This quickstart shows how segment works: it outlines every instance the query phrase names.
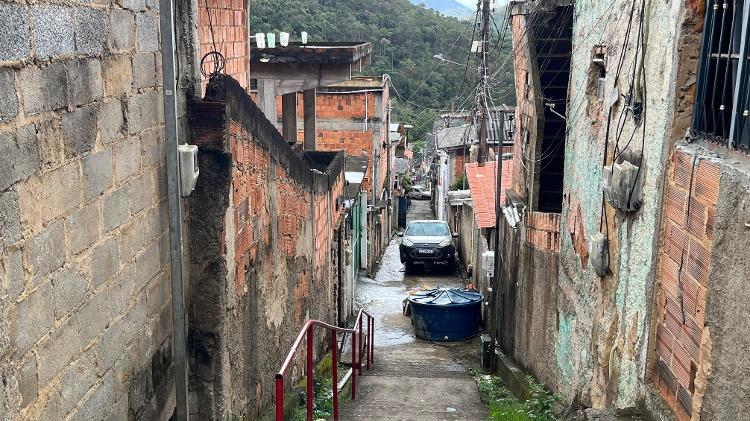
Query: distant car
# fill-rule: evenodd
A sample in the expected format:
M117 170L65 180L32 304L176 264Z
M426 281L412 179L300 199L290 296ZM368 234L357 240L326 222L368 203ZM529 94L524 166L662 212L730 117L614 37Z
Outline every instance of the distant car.
M431 199L431 192L424 187L420 186L413 186L412 191L408 193L408 196L413 199L420 200L426 200Z
M451 234L448 224L444 221L432 220L418 220L410 223L403 234L399 234L402 238L400 246L400 260L404 265L407 273L411 271L416 264L434 263L445 264L448 270L453 271L455 264L455 248L453 240L455 236Z

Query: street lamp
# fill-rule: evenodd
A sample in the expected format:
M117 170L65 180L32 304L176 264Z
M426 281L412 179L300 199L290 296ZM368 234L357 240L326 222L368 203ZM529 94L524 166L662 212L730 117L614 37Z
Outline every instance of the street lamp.
M435 58L443 62L445 62L463 67L467 67L466 65L453 61L446 59L442 53L438 54L433 55L433 58Z

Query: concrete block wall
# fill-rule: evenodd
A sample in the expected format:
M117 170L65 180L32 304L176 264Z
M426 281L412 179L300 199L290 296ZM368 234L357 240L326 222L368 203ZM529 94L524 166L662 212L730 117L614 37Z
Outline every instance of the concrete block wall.
M198 36L200 40L200 59L208 53L215 50L219 51L225 58L225 67L222 73L231 76L240 83L243 88L248 89L249 85L248 77L249 63L248 26L247 0L199 0L197 5L198 13ZM213 63L207 58L203 70L210 74L213 69ZM205 76L201 78L201 87L204 92L208 80Z
M0 8L0 153L0 378L0 419L96 420L101 419L167 419L173 408L171 329L166 193L162 135L163 123L157 1L129 1L1 3Z

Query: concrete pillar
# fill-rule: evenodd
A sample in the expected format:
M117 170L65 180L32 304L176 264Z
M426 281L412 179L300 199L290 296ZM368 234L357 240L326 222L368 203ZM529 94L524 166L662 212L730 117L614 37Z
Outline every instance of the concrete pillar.
M282 132L283 136L289 143L293 144L297 142L297 92L285 94L282 97Z
M304 91L303 95L304 105L304 150L308 151L312 151L316 150L316 93L316 89L310 89Z
M275 81L270 79L258 79L258 94L260 103L259 106L262 112L265 114L266 118L276 126L278 126L276 111L276 88Z

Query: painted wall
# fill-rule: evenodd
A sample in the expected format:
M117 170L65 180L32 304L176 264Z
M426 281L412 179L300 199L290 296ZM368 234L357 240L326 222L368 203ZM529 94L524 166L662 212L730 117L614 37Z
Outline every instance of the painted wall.
M631 117L624 118L618 145L617 123L625 102L622 97L612 109L613 122L607 146L608 163L613 161L613 149L618 151L619 160L626 159L641 165L640 180L643 186L643 206L637 213L627 215L606 205L606 218L602 215L601 169L605 146L608 106L596 96L595 77L598 73L591 60L596 45L605 44L607 69L605 98L615 89L620 96L630 91L632 72L638 69L635 59L639 47L634 33L622 51L632 1L574 1L575 14L569 102L567 114L569 128L566 146L565 193L562 216L559 285L561 297L559 304L560 327L557 339L558 376L562 392L569 398L579 394L584 403L598 408L612 405L620 408L636 406L644 379L658 239L654 234L659 229L667 147L671 142L672 121L676 92L676 53L683 3L646 2L644 83L646 87L645 120L638 126ZM601 229L609 233L612 274L603 278L597 277L588 261L586 251L589 237ZM622 56L624 64L620 78L616 78L617 64ZM636 7L633 25L637 30L639 11Z

